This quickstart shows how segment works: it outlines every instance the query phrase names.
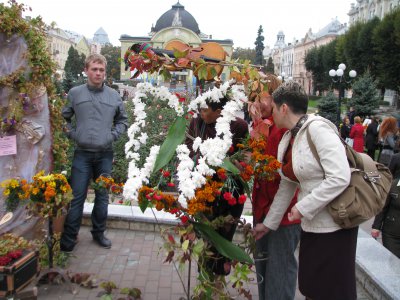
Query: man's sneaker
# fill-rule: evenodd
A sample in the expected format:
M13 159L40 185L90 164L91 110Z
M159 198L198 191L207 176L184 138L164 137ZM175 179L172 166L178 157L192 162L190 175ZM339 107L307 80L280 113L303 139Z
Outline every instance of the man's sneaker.
M111 248L112 244L110 240L108 239L103 235L93 235L93 240L100 246L107 249Z

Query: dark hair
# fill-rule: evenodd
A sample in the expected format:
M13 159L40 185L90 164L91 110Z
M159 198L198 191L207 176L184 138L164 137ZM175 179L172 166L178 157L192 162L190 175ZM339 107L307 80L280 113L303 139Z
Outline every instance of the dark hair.
M206 100L206 104L214 111L221 109L222 110L225 105L229 100L226 95L225 97L219 99L219 102L210 101L209 99Z
M308 106L308 97L306 93L302 87L296 82L291 80L286 82L281 85L274 91L272 95L274 103L279 107L284 103L290 108L293 113L298 114L306 114Z

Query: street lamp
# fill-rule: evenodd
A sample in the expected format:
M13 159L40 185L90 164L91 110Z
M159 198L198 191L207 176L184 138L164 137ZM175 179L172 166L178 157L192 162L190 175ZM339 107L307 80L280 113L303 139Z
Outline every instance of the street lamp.
M293 80L293 79L291 76L287 77L285 72L282 72L281 75L277 76L277 80L278 79L283 82L285 81L285 75L287 79L289 81Z
M355 70L351 70L348 75L350 80L346 80L344 73L346 66L344 63L340 63L337 70L332 69L329 71L329 75L334 83L338 83L339 87L338 107L337 114L337 119L338 125L340 124L341 114L341 102L343 95L344 97L345 84L351 82L351 80L357 76L357 74Z

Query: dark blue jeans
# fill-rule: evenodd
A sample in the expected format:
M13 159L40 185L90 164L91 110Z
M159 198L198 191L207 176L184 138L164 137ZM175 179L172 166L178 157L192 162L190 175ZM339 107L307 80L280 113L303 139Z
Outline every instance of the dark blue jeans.
M73 192L73 196L64 226L64 231L61 240L61 245L69 250L74 247L81 224L84 204L87 197L88 186L91 179L95 180L101 175L110 175L112 169L113 151L96 152L92 152L80 150L75 150L72 166L71 175L71 187ZM95 194L94 205L91 217L92 223L92 235L94 236L103 234L106 228L106 222L108 210L108 202L109 200L107 191L103 190L95 190Z

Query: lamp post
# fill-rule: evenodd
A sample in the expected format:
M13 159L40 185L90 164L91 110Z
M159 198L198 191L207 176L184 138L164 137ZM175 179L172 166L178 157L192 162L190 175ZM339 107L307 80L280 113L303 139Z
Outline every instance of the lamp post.
M285 81L285 79L286 77L288 81L290 81L294 79L290 76L288 77L285 72L282 72L281 75L280 75L276 77L283 82Z
M337 119L338 125L340 124L341 114L341 101L344 95L345 85L346 83L350 83L352 79L353 79L357 76L357 72L355 70L351 70L348 75L350 80L346 80L346 78L344 72L346 68L346 66L344 63L340 63L337 70L332 69L329 71L329 75L334 83L338 83L339 87L338 107L337 114Z

